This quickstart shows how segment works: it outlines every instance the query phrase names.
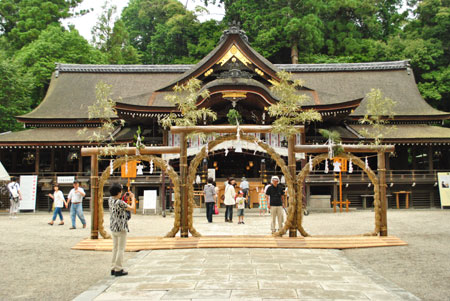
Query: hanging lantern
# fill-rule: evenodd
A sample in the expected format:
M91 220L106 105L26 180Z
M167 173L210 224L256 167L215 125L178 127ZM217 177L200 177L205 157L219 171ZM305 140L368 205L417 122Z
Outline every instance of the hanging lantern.
M349 164L349 170L348 168L349 172L349 173L353 173L353 168L352 159L350 159Z
M253 161L249 161L249 166L252 167L253 167L254 164Z

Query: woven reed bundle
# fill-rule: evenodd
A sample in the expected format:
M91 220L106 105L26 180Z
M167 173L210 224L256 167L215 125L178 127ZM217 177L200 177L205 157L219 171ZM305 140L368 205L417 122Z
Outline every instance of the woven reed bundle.
M117 169L121 166L128 161L145 161L149 162L153 160L154 164L162 170L166 172L171 180L174 186L175 202L175 216L174 227L165 237L173 237L178 232L180 225L180 203L179 178L177 174L171 166L166 163L162 158L154 156L148 155L138 155L136 156L126 156L115 159L113 165L113 170ZM102 174L99 180L98 199L98 223L99 233L106 239L111 237L104 228L103 188L106 182L110 176L110 166L108 166Z
M286 225L291 226L294 220L296 204L297 201L295 197L295 188L293 179L285 162L276 152L272 147L255 137L249 135L241 134L240 139L251 143L255 143L267 152L270 156L280 167L285 177L288 188L290 192L293 192L293 200L288 209L288 215ZM193 183L195 179L197 168L204 158L208 156L206 152L206 146L202 148L202 149L190 163L187 183ZM193 185L189 185L188 192L189 203L188 220L189 229L193 236L201 236L193 227L194 190ZM208 148L211 152L213 148L226 141L237 140L237 136L235 134L229 135L222 136L208 143ZM273 235L281 236L278 232Z
M359 158L351 154L340 154L336 157L346 158L344 159L350 160L351 159L353 163L361 168L368 176L372 183L374 187L374 201L375 223L375 228L373 232L362 234L367 236L374 235L378 235L381 229L381 205L379 189L379 182L378 178L374 172L370 168L366 168L365 163ZM312 161L312 168L309 162L305 165L301 172L297 176L297 187L298 191L302 191L304 184L306 178L312 169L317 165L328 158L328 153L316 156ZM302 213L302 202L303 194L297 194L298 204L298 210ZM301 225L302 221L302 217L300 213L298 216L298 224Z

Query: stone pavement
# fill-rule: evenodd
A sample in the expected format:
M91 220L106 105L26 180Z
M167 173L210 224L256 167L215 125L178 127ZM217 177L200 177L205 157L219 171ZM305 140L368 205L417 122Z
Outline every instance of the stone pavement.
M357 266L346 258L342 252L337 250L297 249L238 249L197 249L146 251L139 253L127 263L129 275L122 277L108 277L77 297L76 301L87 300L257 300L292 300L296 299L315 300L420 300L416 297L368 270Z

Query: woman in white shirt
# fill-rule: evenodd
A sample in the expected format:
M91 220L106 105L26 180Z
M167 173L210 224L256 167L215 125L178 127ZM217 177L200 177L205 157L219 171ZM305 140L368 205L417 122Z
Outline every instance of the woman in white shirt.
M53 189L54 187L54 194L49 194L48 196L53 199L54 203L54 211L52 219L53 220L47 224L52 225L53 225L55 220L58 214L61 222L57 225L64 225L63 215L62 214L62 209L64 205L67 209L67 205L68 206L63 194L59 189L59 185L58 184L54 184Z
M236 203L235 199L236 197L236 193L235 189L236 183L234 179L230 178L228 182L228 184L225 188L225 192L224 193L225 197L224 199L224 203L226 207L225 218L225 222L229 222L232 223L233 215L233 208Z

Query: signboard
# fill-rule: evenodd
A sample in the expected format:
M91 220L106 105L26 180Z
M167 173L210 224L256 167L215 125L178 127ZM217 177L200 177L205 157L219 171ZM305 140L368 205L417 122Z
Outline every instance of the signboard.
M19 210L31 210L35 211L36 203L37 181L37 175L29 175L25 176L20 176L20 188L22 196L22 200L20 201Z
M60 184L72 184L75 180L75 176L58 176L57 179L57 183Z
M128 161L128 162L122 165L121 168L121 177L124 178L136 178L137 174L137 161Z
M213 178L214 182L216 178L216 172L215 168L211 168L209 169L208 170L208 178Z
M450 173L446 172L438 172L438 184L440 195L441 205L441 209L445 206L450 206Z
M145 190L144 193L143 212L144 213L146 209L151 209L155 210L155 215L156 213L156 209L157 191L155 190Z

